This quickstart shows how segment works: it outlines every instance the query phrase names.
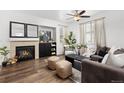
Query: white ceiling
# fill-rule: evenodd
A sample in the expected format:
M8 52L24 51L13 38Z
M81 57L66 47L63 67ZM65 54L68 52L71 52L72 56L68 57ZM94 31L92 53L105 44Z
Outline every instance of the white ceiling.
M69 22L73 20L72 19L68 20L67 19L67 18L71 17L66 14L68 13L72 13L75 11L73 10L18 10L18 12L25 13L25 14L35 16L49 19L61 21L65 22ZM91 16L100 11L98 10L86 10L88 11L84 14L86 15L90 15Z

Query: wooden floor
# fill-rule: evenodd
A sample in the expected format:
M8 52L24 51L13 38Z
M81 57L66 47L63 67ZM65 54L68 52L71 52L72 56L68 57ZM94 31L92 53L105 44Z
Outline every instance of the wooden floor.
M73 83L73 81L72 80L68 78L63 80L64 79L62 79L57 76L56 77L55 71L49 70L47 66L47 58L43 58L45 59L34 60L18 63L13 65L2 68L1 66L0 71L0 82L3 83Z

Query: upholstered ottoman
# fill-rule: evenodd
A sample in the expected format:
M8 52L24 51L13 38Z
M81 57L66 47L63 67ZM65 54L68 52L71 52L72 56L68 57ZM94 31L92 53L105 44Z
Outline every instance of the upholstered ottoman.
M56 63L56 74L60 77L64 79L68 77L72 74L72 63L69 62L65 60L63 60Z
M48 60L48 68L52 70L55 70L56 68L56 63L59 59L59 57L55 56L51 56L53 57L49 57Z

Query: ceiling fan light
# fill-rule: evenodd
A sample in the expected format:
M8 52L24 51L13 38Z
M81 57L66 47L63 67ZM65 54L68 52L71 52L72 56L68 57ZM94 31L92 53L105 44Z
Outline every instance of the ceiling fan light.
M75 21L79 21L81 18L79 16L75 16L74 19Z

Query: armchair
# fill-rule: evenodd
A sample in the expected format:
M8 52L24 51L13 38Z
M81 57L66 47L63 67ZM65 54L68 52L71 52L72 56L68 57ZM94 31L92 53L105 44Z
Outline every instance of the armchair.
M110 48L103 46L105 47L99 47L101 48L97 49L96 53L90 56L90 57L92 61L96 61L101 62L104 57L108 52L110 49Z

